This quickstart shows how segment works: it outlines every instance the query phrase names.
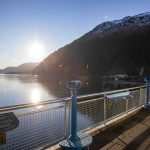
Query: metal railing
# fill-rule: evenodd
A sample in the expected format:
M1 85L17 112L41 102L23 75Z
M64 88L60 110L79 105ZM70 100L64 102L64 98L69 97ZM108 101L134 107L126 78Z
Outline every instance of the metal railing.
M37 149L42 149L53 145L64 139L69 135L70 131L70 122L71 103L70 98L63 99L52 101L48 101L42 102L35 104L34 103L7 107L0 108L0 113L3 113L11 111L15 113L19 120L19 126L15 129L6 133L6 143L0 146L0 150L6 149L7 150L13 150L13 149L17 150L24 149L22 150ZM145 106L146 96L146 86L141 86L137 87L119 90L97 93L88 95L78 96L78 131L84 131L106 122L123 114L128 114L128 112L136 108ZM124 92L129 90L132 96L126 99L122 98L121 101L112 101L105 96L108 94L112 94L117 93Z

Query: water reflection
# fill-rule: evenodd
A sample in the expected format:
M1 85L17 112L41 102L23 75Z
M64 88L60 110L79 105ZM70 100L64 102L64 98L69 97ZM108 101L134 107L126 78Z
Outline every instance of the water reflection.
M41 77L34 75L0 75L0 106L8 106L17 104L32 103L36 103L40 101L53 100L60 98L66 97L70 96L70 90L67 88L66 83L70 80L75 80L77 79L82 81L82 88L78 91L78 95L85 94L87 94L110 90L119 88L130 87L134 85L128 85L120 84L117 88L116 85L104 83L103 82L102 78L99 76L94 76L90 77L80 76L73 78L55 78Z
M30 102L37 103L41 100L39 99L42 99L41 94L41 90L37 88L36 88L32 90L31 91L30 99L32 101Z
M42 84L37 77L38 76L26 75L0 75L0 107L8 106L13 105L29 103L35 102L34 103L41 101L49 100L53 100L57 98L56 96L44 89L43 84Z

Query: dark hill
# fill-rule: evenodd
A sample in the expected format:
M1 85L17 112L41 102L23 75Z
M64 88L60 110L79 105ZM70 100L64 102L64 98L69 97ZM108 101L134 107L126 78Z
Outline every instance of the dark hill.
M117 20L110 22L105 22L99 25L89 32L80 38L51 54L35 69L33 73L42 75L59 77L73 76L83 76L104 75L121 74L136 75L140 75L138 74L145 75L150 74L150 13L146 13L138 15L131 17L126 17L121 20Z
M38 65L38 63L25 63L16 67L8 67L2 70L0 70L0 73L9 74L32 74L32 72Z

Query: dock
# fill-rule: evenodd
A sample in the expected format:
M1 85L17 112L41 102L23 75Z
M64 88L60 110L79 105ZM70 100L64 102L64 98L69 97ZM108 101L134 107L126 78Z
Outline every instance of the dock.
M93 143L91 147L89 148L92 150L150 150L150 112L147 111L143 109L136 114L121 122L103 132L102 132L94 137Z

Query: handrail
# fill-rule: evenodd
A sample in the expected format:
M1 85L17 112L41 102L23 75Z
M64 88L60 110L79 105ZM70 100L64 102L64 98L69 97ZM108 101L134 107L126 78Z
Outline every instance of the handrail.
M129 90L133 90L141 88L146 88L146 85L142 86L140 86L129 88L128 88L117 90L108 91L102 92L91 94L84 95L78 96L78 99L87 98L88 96L88 98L101 95L112 94L118 92L126 91Z
M12 106L0 107L0 112L15 110L20 109L28 108L41 105L54 104L59 102L63 102L71 100L70 99L70 97L65 97L67 98L59 98L54 100L40 101L42 102L32 103L24 104L14 105ZM102 96L108 94L117 93L115 92L120 92L128 90L133 90L141 88L145 88L147 86L143 85L145 86L140 86L136 87L128 88L117 90L115 90L103 92L91 94L82 95L78 96L78 98L79 100L85 98L89 98L97 96L101 96L100 95Z
M0 112L5 111L7 111L19 109L29 108L30 107L42 105L53 104L60 102L62 102L70 100L70 98L60 98L62 99L51 100L53 101L47 100L49 101L43 101L35 103L22 104L18 105L8 106L4 107L0 107Z

